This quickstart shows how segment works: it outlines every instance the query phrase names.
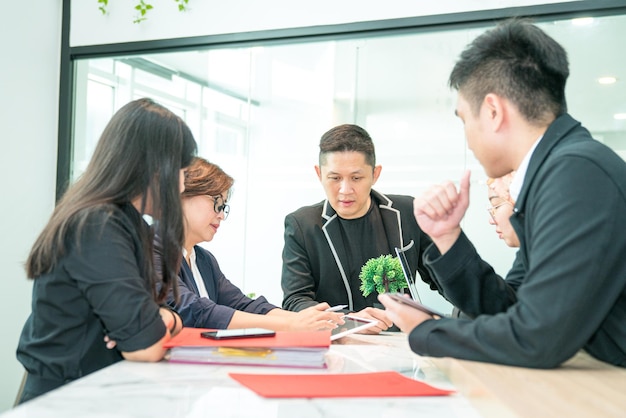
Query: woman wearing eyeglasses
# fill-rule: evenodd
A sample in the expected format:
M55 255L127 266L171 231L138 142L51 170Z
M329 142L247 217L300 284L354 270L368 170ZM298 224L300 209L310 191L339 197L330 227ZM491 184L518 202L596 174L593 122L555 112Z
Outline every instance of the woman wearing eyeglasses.
M175 308L180 315L186 327L225 329L232 328L259 327L280 331L331 329L342 323L341 314L324 311L330 306L326 303L322 303L300 312L285 311L270 303L262 296L255 299L248 298L225 277L212 253L196 244L211 241L219 229L221 222L227 218L230 208L227 203L234 180L218 166L200 158L195 158L185 172L185 190L182 194L182 202L185 230L183 261L179 276L179 301L175 302L173 296L169 298L168 303ZM159 255L157 254L157 265L159 265Z
M495 225L498 236L510 247L520 247L520 242L510 222L510 218L513 212L514 202L511 198L509 191L510 184L513 178L514 171L504 176L493 179L491 178L487 181L490 205L487 209L490 215L489 223Z

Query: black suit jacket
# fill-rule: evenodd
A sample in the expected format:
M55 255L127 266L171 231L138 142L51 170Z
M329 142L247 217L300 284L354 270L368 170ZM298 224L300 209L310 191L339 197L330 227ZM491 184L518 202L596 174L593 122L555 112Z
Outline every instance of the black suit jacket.
M360 293L358 286L351 286L345 267L347 246L360 244L356 242L344 242L339 227L338 216L327 200L311 206L303 207L285 217L285 223L282 276L281 281L284 294L283 309L298 311L321 302L327 302L331 305L347 304L350 311L359 311L367 306L355 306L353 295ZM394 246L404 249L409 264L413 272L418 271L425 282L431 283L430 275L424 267L421 258L424 249L432 242L428 236L421 231L413 215L413 197L397 195L387 196L372 190L371 195L373 202L379 207L385 232L389 245L388 254L395 255Z

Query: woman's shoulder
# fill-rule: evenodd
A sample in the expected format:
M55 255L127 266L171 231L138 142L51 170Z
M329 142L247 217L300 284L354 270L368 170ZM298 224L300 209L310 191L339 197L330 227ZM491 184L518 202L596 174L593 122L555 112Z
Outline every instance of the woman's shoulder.
M108 202L94 205L77 212L77 217L80 218L95 222L106 222L110 220L116 222L128 222L133 223L143 218L141 216L131 203L125 203L117 204Z
M210 251L205 248L195 244L194 249L196 253L196 258L199 259L204 259L209 261L213 264L217 264L217 260L215 256Z
M122 233L136 235L143 222L141 216L131 204L122 204L104 203L85 208L75 214L72 224L72 230L76 232L79 236L85 236L89 238L95 235L101 236L113 233L118 234Z

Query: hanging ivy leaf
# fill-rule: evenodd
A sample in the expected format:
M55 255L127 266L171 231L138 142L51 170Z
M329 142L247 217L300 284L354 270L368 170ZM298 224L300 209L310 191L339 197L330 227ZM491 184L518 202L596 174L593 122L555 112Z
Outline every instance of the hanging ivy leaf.
M133 23L139 23L148 19L146 16L148 12L154 8L152 4L146 3L145 0L141 0L134 6L134 10L136 10L139 14L134 18ZM108 6L109 0L97 0L98 6L98 10L104 15L108 14ZM189 0L173 0L177 5L178 11L180 12L188 10L188 4Z
M188 0L174 0L178 5L178 10L181 11L185 11L188 4Z
M106 8L108 5L108 0L98 0L99 7L98 8L104 16L107 13L107 9Z

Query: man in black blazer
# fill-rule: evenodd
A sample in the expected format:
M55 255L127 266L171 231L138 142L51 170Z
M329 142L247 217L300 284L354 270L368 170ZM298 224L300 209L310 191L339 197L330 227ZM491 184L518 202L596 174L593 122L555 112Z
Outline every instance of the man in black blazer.
M462 178L459 190L451 183L436 186L416 200L415 214L420 226L434 240L423 258L442 294L473 319L433 318L401 305L382 295L378 298L387 308L389 317L409 335L410 346L417 354L439 357L450 356L464 359L536 368L555 368L582 349L603 361L626 368L626 163L612 150L591 137L590 133L566 112L565 85L569 72L566 52L559 44L537 27L524 20L509 20L478 37L462 54L450 77L450 85L458 91L457 114L463 121L468 145L491 178L517 170L509 191L516 204L510 220L519 238L520 248L512 268L503 280L480 257L461 229L460 222L469 204L469 172Z
M376 165L374 145L368 133L360 126L345 124L331 129L322 136L320 143L319 165L314 167L328 199L311 206L303 207L285 217L285 223L282 277L283 309L298 311L321 302L327 302L331 305L347 305L346 311L358 312L360 316L378 319L381 325L374 332L382 330L392 325L383 310L373 307L378 304L375 292L364 298L359 288L361 283L358 277L362 267L368 259L388 254L395 255L394 247L403 248L413 272L418 271L425 281L430 281L430 277L421 260L422 253L431 240L420 229L413 215L413 196L385 195L371 189L380 175L382 166Z

